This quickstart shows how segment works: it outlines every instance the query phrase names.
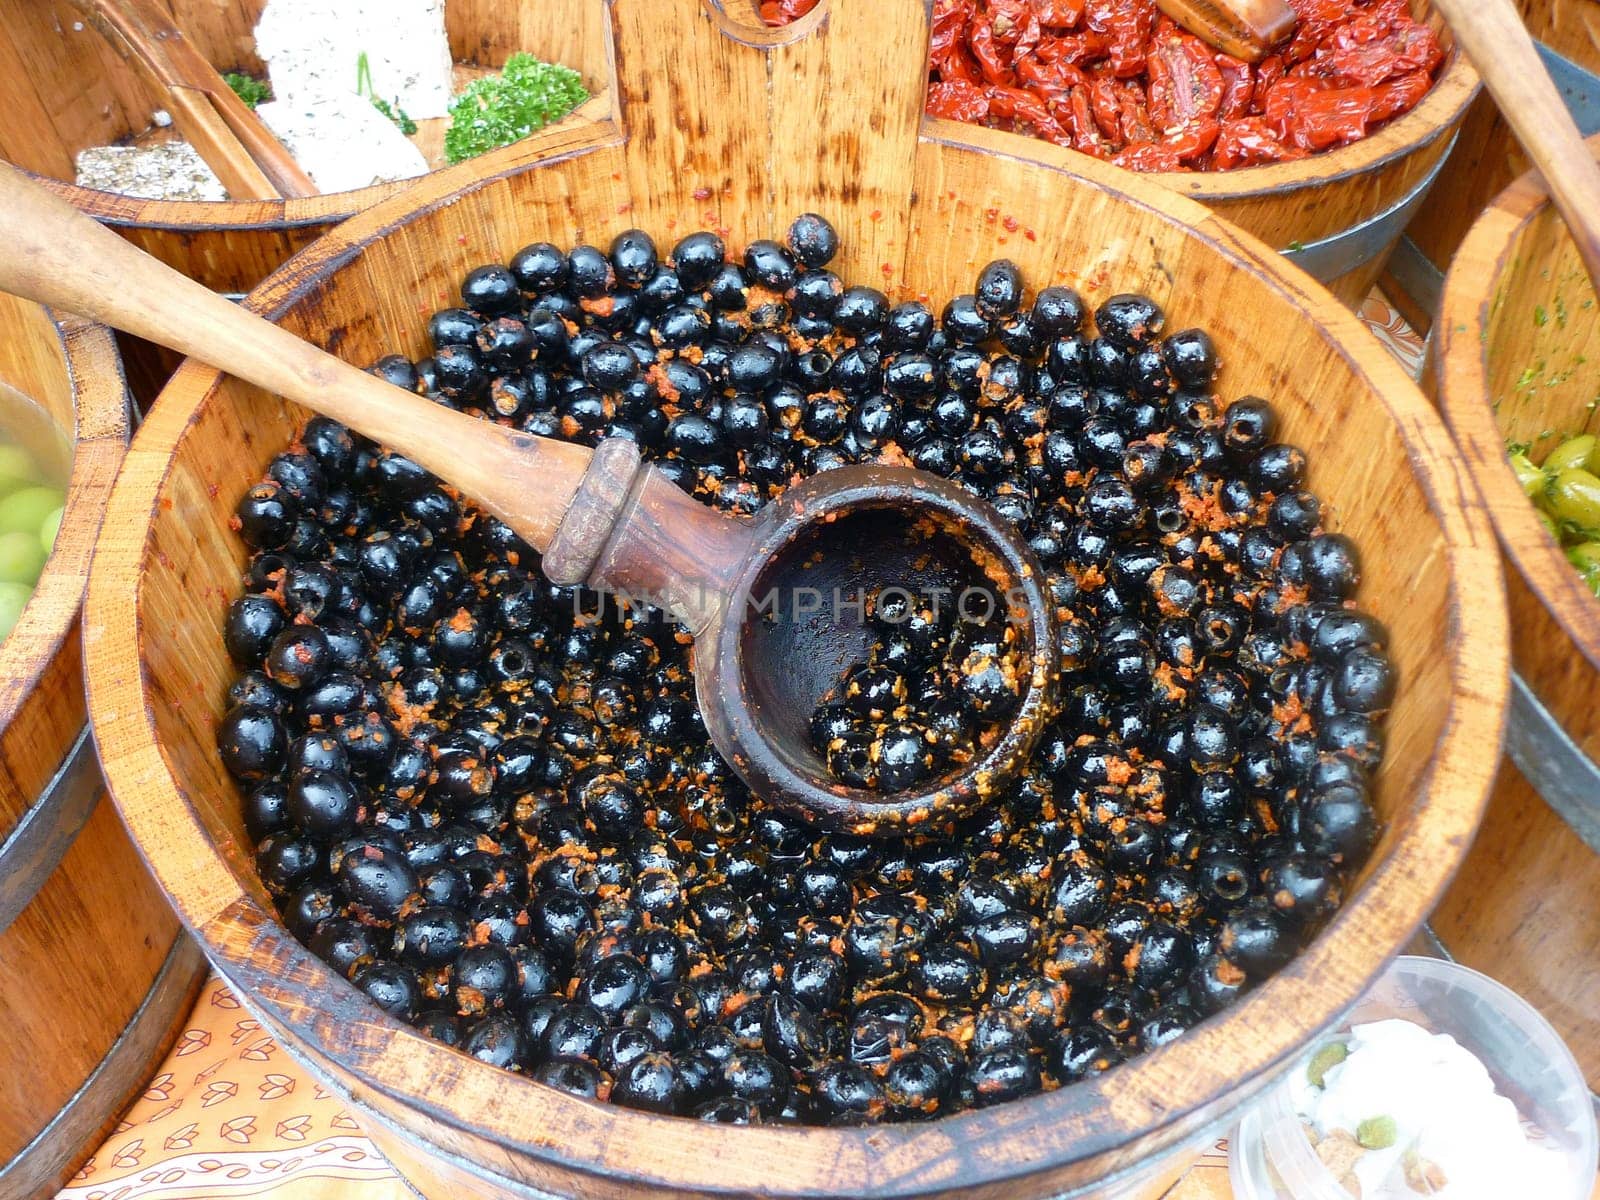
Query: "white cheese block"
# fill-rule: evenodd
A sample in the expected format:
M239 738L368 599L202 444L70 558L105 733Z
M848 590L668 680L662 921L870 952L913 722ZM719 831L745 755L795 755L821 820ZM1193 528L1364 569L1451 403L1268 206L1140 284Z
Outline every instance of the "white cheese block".
M443 117L452 97L452 63L444 19L444 0L268 0L255 30L257 54L265 61L275 100L289 100L357 90L358 60L363 51L368 57L373 95L397 105L414 119Z
M351 93L332 93L295 100L277 100L259 105L257 113L272 132L280 138L323 193L334 193L365 187L375 183L410 178L427 173L428 166L421 152L366 99Z

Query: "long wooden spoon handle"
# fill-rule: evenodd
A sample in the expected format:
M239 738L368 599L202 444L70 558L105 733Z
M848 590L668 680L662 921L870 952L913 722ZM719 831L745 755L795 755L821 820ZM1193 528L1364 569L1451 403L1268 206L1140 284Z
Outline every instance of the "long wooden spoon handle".
M197 284L140 251L8 166L0 166L0 288L51 306L86 316L208 363L335 420L403 454L454 484L542 551L552 537L572 499L593 452L586 448L522 433L439 406L369 375Z
M1435 8L1446 18L1457 42L1470 58L1525 151L1545 178L1555 203L1567 224L1592 281L1600 288L1600 171L1545 70L1521 17L1511 0L1436 0Z

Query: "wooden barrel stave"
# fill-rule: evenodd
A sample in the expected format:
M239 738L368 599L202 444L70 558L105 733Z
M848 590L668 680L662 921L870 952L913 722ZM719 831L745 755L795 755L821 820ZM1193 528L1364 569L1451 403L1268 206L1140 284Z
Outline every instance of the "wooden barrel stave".
M0 646L0 998L0 1019L8 1033L0 1042L0 1195L26 1197L53 1193L110 1128L165 1051L203 976L203 958L179 926L108 801L85 722L78 612L93 544L126 442L129 410L110 333L71 317L55 323L43 309L0 293L0 379L31 397L76 436L66 511L50 562L21 621Z
M1508 762L1502 773L1483 832L1433 921L1446 951L1531 998L1565 1037L1593 1086L1600 1090L1600 912L1589 900L1600 891L1600 855L1584 836L1600 827L1600 794L1581 783L1600 763L1600 608L1535 517L1507 462L1506 439L1534 441L1536 459L1554 443L1538 437L1544 431L1600 431L1589 364L1600 359L1600 320L1594 295L1571 241L1532 172L1502 192L1469 232L1446 283L1430 374L1443 414L1482 486L1503 548L1513 640L1512 663L1527 694L1511 706L1518 722L1508 744L1529 765L1527 775ZM1558 792L1547 803L1527 776L1552 778L1562 763L1538 760L1551 751L1566 755L1566 772L1581 782L1565 816Z

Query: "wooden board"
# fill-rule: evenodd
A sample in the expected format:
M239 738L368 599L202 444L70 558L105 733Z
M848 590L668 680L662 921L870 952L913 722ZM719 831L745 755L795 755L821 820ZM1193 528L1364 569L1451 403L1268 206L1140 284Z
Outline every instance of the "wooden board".
M52 1194L109 1128L151 1064L159 1060L200 979L200 955L186 940L110 804L103 801L91 746L81 767L49 792L86 723L79 635L79 607L105 505L128 438L129 410L109 331L68 316L58 325L37 306L0 293L0 380L35 400L75 437L66 511L52 555L17 628L0 643L0 881L0 1024L9 1032L0 1042L0 1196Z

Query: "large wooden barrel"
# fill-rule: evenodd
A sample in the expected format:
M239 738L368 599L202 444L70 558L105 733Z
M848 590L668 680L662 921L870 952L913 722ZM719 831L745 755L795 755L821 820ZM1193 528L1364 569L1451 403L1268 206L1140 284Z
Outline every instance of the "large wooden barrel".
M218 760L213 734L233 672L220 637L226 604L238 591L245 550L228 526L236 504L305 414L194 362L181 369L134 440L100 544L89 603L91 708L114 797L164 887L239 995L431 1196L701 1196L1154 1196L1180 1163L1360 995L1435 904L1474 832L1494 766L1506 688L1504 617L1491 535L1435 412L1356 318L1264 245L1161 185L1077 156L1058 164L991 155L985 131L923 122L921 73L897 69L926 55L926 8L920 0L839 0L786 30L734 29L715 3L611 2L620 122L591 125L563 156L509 173L445 172L343 225L266 282L247 302L286 327L360 363L386 351L423 352L422 305L449 294L465 271L535 240L605 242L632 224L664 241L709 224L734 241L777 234L799 210L829 213L842 235L838 274L936 298L966 289L978 265L1000 253L1016 258L1034 282L1071 282L1095 301L1121 290L1148 290L1178 324L1209 327L1227 359L1222 388L1273 396L1286 439L1310 449L1311 482L1367 554L1362 603L1388 624L1403 686L1388 725L1389 750L1374 791L1385 832L1338 916L1295 962L1235 1007L1158 1051L1073 1087L928 1123L859 1129L721 1128L587 1102L488 1067L387 1017L285 932L252 865L237 791ZM1014 239L992 213L1032 212L1035 240ZM777 133L747 126L748 113L777 113Z
M1406 241L1392 258L1383 285L1415 328L1425 332L1433 324L1445 274L1455 253L1475 221L1498 194L1529 168L1529 162L1491 97L1483 92L1473 101L1462 123L1457 149L1441 171L1437 185L1422 202L1406 232ZM1518 7L1531 34L1562 59L1590 73L1600 72L1600 8L1590 0L1518 0ZM1557 76L1558 85L1577 84L1568 101L1583 106L1591 132L1600 120L1600 93L1588 82Z
M98 1144L166 1051L200 981L203 961L156 887L106 796L87 724L82 684L79 614L91 553L129 432L128 402L110 333L71 317L57 323L40 307L0 293L0 380L31 398L75 438L66 510L54 549L32 598L12 634L0 644L0 1028L0 1195L19 1198L51 1194Z
M1446 280L1433 364L1439 405L1480 488L1503 549L1513 636L1514 687L1507 744L1510 754L1481 836L1435 919L1435 930L1452 955L1510 985L1540 1008L1565 1037L1596 1089L1600 1089L1600 874L1600 606L1537 519L1507 460L1507 440L1531 442L1535 462L1556 445L1551 433L1600 432L1593 363L1600 362L1600 318L1595 295L1567 231L1537 176L1529 174L1504 191L1472 227Z
M145 131L161 99L149 93L134 70L87 23L69 0L0 0L0 110L8 114L0 130L0 156L41 176L84 211L119 230L134 243L215 290L242 293L326 229L406 185L400 182L306 198L212 202L143 200L75 186L75 154L84 147L109 144ZM449 0L445 12L452 53L460 65L498 68L519 49L577 68L591 92L599 94L607 75L603 41L593 6L546 0L511 4L477 0ZM263 71L251 35L265 0L166 0L182 34L219 70ZM538 136L485 155L483 171L504 169L537 152ZM567 121L585 121L606 106L597 97Z
M1222 172L1153 173L1147 177L1200 202L1290 257L1353 308L1359 307L1381 275L1391 250L1451 155L1462 120L1479 88L1477 75L1427 0L1412 0L1413 13L1439 31L1450 52L1433 88L1418 106L1358 143L1300 160ZM1005 155L1031 158L1068 169L1076 153L1034 138L995 131L986 143ZM931 129L941 132L957 123L933 119ZM951 128L950 137L970 137Z

